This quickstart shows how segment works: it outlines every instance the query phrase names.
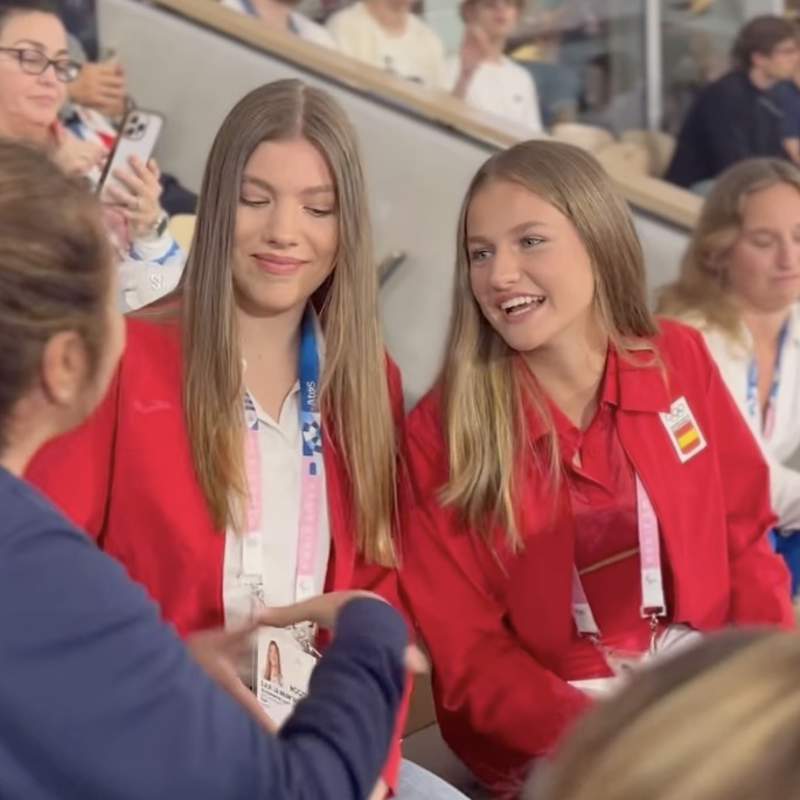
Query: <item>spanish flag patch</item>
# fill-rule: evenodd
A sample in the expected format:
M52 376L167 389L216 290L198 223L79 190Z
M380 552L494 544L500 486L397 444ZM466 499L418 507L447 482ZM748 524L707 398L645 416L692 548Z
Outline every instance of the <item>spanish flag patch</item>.
M706 448L707 444L702 432L684 396L682 396L672 403L670 411L659 415L681 462L684 463Z

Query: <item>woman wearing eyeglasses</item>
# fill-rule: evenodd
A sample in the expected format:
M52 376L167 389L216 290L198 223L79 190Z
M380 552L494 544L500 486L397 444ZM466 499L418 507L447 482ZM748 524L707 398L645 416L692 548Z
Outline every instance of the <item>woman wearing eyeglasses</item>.
M63 127L57 115L67 99L67 84L77 77L81 65L69 58L66 31L59 17L58 7L49 0L0 0L0 137L24 141L45 147L66 172L96 180L116 136L113 127L101 132L84 125L74 131ZM121 256L164 265L182 263L184 256L166 228L167 218L160 205L161 190L157 164L132 160L130 168L114 173L125 188L110 184L104 192L113 205L107 208L107 222Z

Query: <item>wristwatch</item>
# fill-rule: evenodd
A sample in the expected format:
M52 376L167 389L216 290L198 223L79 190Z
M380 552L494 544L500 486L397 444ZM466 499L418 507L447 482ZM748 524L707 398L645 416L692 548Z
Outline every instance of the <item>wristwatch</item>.
M169 217L167 213L162 210L150 232L141 238L145 240L151 240L153 241L161 238L167 229L169 221Z

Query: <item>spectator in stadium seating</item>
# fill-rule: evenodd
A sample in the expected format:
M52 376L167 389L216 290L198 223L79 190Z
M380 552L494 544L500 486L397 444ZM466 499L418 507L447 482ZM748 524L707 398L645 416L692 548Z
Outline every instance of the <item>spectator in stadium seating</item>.
M797 66L799 50L794 27L789 21L777 16L763 15L750 20L740 32L733 46L734 69L702 90L693 104L679 134L675 153L665 176L666 180L681 186L690 188L714 179L725 169L741 159L758 156L786 157L783 145L783 111L770 92L778 82L789 79Z
M82 63L81 73L68 87L69 98L75 103L95 110L113 119L121 116L126 108L127 89L124 71L117 59L112 56L100 61L101 55L99 40L95 0L55 0L55 6L69 34L70 54Z
M533 761L546 757L596 694L613 690L629 669L717 628L748 624L794 626L788 571L770 548L765 535L774 523L766 464L697 331L673 321L656 322L647 305L643 256L627 205L597 161L585 149L537 138L496 154L482 166L468 188L458 224L453 310L443 368L435 387L410 414L407 424L410 468L417 499L406 525L400 583L433 660L436 713L446 742L487 786L498 793L516 788ZM475 654L491 654L489 670Z
M660 293L659 310L699 328L736 403L769 462L772 504L779 516L776 546L790 564L795 592L800 584L800 525L800 471L789 464L800 448L800 275L800 170L787 161L774 159L749 159L732 167L718 178L706 202L682 262L680 278Z
M251 617L254 603L288 604L302 595L349 589L372 589L399 606L395 538L408 492L401 466L404 451L402 386L399 372L384 350L377 312L377 282L363 172L355 134L344 112L327 93L294 80L281 80L255 89L235 104L216 136L206 167L193 247L179 287L172 295L129 321L127 347L109 394L87 424L41 450L27 475L143 585L182 635ZM404 782L415 766L400 762L404 711L398 720L397 736L373 800L395 789L399 800L459 795L427 772L410 779L421 788L413 792ZM251 647L240 661L241 679L254 686Z
M444 46L437 34L418 16L411 11L415 0L359 0L331 16L327 25L339 48L344 54L406 79L434 88L446 88L447 80Z
M522 794L523 800L767 800L796 800L800 795L800 730L797 723L800 710L800 638L797 634L749 630L715 634L692 649L637 677L615 698L599 706L581 722L556 756L553 766L545 765Z
M108 147L116 138L118 124L131 104L125 72L117 54L109 50L101 51L98 35L95 0L55 0L62 20L69 34L70 55L82 64L78 77L67 85L70 102L60 111L64 124L81 139L97 139ZM197 196L181 185L174 176L162 172L160 180L162 186L161 205L170 214L193 214L196 208Z
M31 142L45 148L67 173L84 176L92 185L96 183L116 137L115 129L96 112L88 112L95 125L88 124L86 115L66 126L58 120L58 112L66 98L66 88L82 66L68 56L65 31L54 5L47 0L0 0L0 136ZM135 307L141 287L156 284L163 294L178 281L185 256L167 228L168 216L161 206L160 172L154 160L146 165L134 159L127 168L116 171L120 185L110 184L104 193L107 226L120 258L129 262L124 271L124 297Z
M322 26L294 10L299 0L221 0L224 6L257 19L273 29L282 30L295 35L308 42L330 48L335 48L336 44L330 33Z
M513 121L533 133L541 133L542 125L536 88L528 71L505 55L506 44L518 21L522 0L462 0L461 11L466 28L460 54L447 61L448 81L456 95L471 105L505 120Z
M390 742L405 683L404 652L407 626L387 604L351 593L330 594L294 608L265 611L258 622L278 627L308 619L337 629L335 640L316 670L309 697L277 737L264 711L236 680L233 655L255 631L256 626L204 633L188 642L192 657L143 589L22 477L27 463L46 441L80 424L103 397L116 370L125 341L124 324L116 306L114 265L97 200L80 181L67 176L33 146L0 140L0 592L0 709L0 797L33 800L92 800L114 798L167 798L281 800L364 800L375 783ZM96 453L81 468L91 474Z
M84 176L91 182L96 181L116 136L114 130L108 125L105 137L102 130L83 125L79 128L67 128L58 120L58 113L66 98L66 88L80 70L80 64L69 58L65 32L54 5L47 0L0 0L0 133L3 137L31 142L48 150L66 172ZM160 203L159 169L153 160L148 165L133 160L129 167L115 173L121 184L107 186L107 196L111 203L105 205L107 224L120 256L160 267L168 267L176 281L183 261L183 253L167 229L168 218Z

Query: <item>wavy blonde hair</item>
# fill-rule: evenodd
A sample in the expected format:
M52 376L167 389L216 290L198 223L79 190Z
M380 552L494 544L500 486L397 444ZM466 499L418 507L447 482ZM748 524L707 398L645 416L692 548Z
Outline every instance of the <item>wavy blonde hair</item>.
M788 184L800 191L800 170L787 161L768 158L758 158L741 161L723 173L715 183L703 206L700 216L682 260L678 280L662 289L658 295L657 308L659 313L679 318L698 317L705 323L738 340L741 336L740 314L728 291L726 277L726 260L741 232L744 221L744 204L751 194L782 184Z
M231 265L242 175L249 157L261 142L304 138L317 148L328 164L335 184L339 242L333 272L312 298L325 335L325 358L320 390L320 409L344 460L352 490L357 550L369 561L390 566L396 561L392 533L396 515L396 477L398 452L386 371L386 357L377 314L378 286L365 181L355 132L341 107L326 93L296 80L281 80L255 89L236 104L223 123L212 146L203 180L193 243L177 293L183 331L184 375L184 407L197 477L217 527L236 526L247 490L243 450L243 370L234 307L234 289Z
M543 771L522 796L544 800L756 800L800 800L800 681L800 637L796 632L736 631L713 635L695 647L636 677L633 683L617 697L601 705L581 722L552 765Z
M499 523L506 531L512 550L522 546L515 518L514 473L526 442L523 403L528 401L546 421L549 429L550 475L557 480L560 463L556 435L547 408L533 380L525 380L526 372L517 368L515 354L485 319L470 287L467 218L472 198L490 182L505 181L518 184L547 201L571 221L590 256L595 280L594 311L621 355L650 346L644 341L658 330L646 302L643 255L627 206L596 159L577 147L552 141L534 139L493 155L480 169L467 189L458 224L452 318L447 345L447 358L442 372L443 410L450 467L449 479L441 494L443 502L456 506L466 523L489 539L491 526Z

